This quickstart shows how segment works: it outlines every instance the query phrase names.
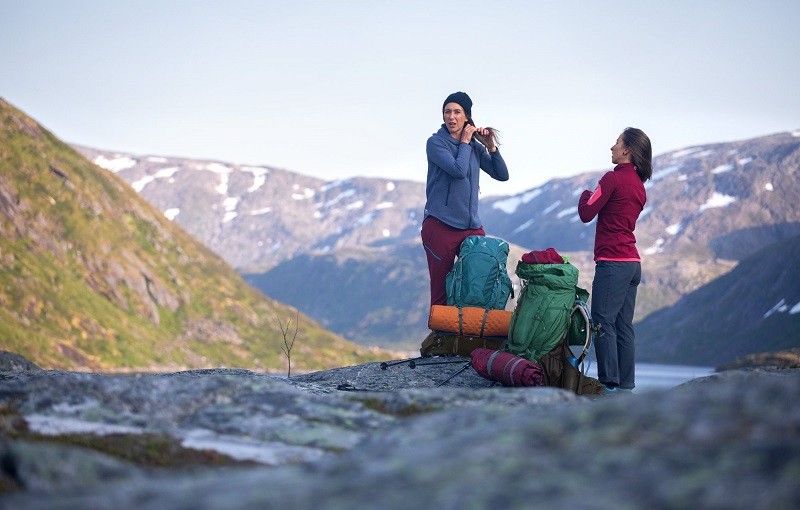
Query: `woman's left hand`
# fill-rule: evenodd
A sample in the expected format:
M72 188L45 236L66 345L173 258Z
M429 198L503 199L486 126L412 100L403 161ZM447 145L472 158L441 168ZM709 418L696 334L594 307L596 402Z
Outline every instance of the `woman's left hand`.
M484 145L489 152L496 152L496 146L489 130L485 128L478 127L475 131L478 134L482 136L482 143L485 139Z

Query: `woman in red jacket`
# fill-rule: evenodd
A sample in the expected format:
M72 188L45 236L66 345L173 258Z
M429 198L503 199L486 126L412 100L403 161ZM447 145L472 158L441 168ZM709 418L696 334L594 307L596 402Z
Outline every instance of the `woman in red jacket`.
M578 209L581 220L586 224L597 217L594 251L596 266L592 290L591 314L593 322L601 327L595 342L598 366L598 380L606 385L606 392L631 391L635 385L635 357L633 320L637 290L641 277L640 257L636 248L634 232L636 222L646 203L645 182L652 177L652 152L650 140L642 130L628 127L622 132L611 149L611 161L617 166L602 177L594 191L584 190L579 200Z

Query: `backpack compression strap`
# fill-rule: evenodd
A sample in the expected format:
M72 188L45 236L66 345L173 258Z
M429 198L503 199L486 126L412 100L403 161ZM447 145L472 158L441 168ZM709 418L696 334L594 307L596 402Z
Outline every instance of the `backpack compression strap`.
M489 312L489 308L486 308L484 311L483 317L481 325L479 337L483 338L486 321L488 317Z
M492 373L492 364L494 359L500 352L501 351L497 350L496 351L492 353L487 361L487 373L491 376L496 378L497 376L496 375Z

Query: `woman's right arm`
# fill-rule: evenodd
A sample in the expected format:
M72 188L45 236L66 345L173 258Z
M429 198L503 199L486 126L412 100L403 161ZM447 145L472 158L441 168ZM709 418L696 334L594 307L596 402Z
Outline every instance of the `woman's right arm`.
M592 221L609 199L613 190L613 172L607 172L600 180L594 191L584 190L579 199L578 210L580 219L584 223L588 223Z

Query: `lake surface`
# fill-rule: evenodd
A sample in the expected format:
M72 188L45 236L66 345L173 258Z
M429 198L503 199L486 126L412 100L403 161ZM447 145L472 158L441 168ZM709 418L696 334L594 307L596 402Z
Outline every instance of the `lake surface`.
M693 379L710 375L716 370L712 367L677 365L660 364L636 363L636 386L635 391L641 392L650 390L671 388ZM587 375L597 378L597 365L593 359L588 369Z

